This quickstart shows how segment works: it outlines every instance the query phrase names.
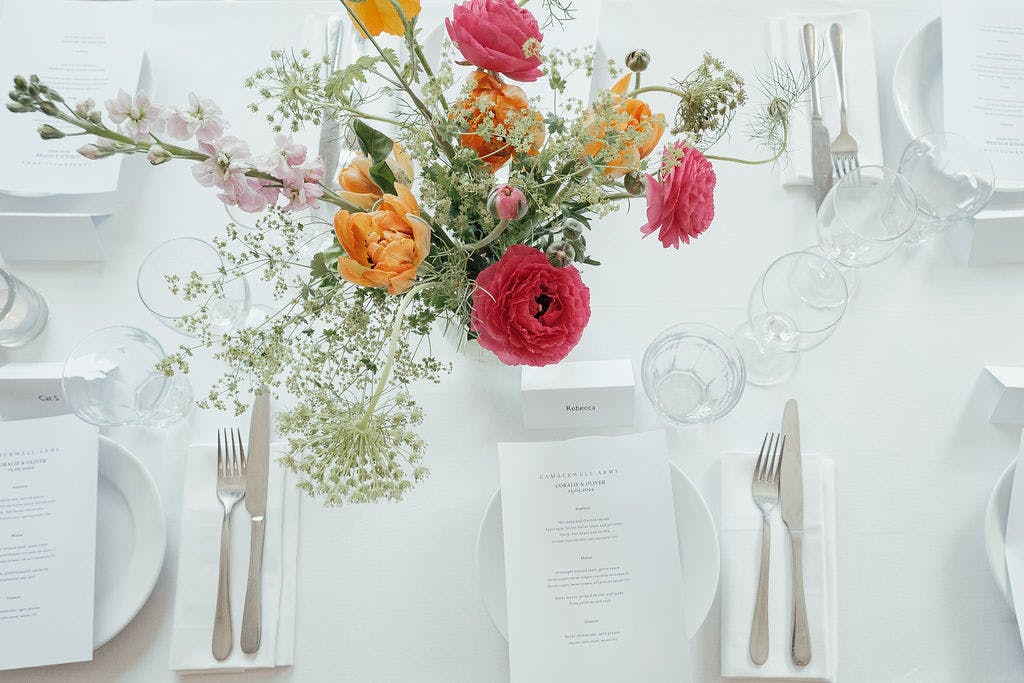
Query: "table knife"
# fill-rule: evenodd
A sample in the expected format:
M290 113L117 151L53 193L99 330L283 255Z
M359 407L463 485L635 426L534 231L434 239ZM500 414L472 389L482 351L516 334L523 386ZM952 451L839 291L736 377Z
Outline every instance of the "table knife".
M319 141L319 154L324 162L324 181L333 184L340 157L340 125L333 112L325 107L322 117L321 131ZM327 21L325 28L325 54L328 60L325 69L327 79L340 68L342 48L342 41L344 34L344 22L340 16L330 16Z
M257 393L251 414L246 480L245 505L251 517L251 528L249 570L245 596L241 632L241 650L246 653L258 652L261 636L261 579L270 449L270 417L269 394L267 387L262 387Z
M797 402L791 398L785 405L782 423L782 432L785 437L781 469L780 491L783 520L788 529L791 543L793 568L792 586L793 599L792 660L799 666L805 666L810 662L811 654L803 580L802 544L804 527L803 520L803 507L804 503L799 422Z
M816 208L819 207L831 189L833 180L833 171L829 133L822 121L820 101L817 85L817 78L815 26L809 23L803 26L803 44L810 80L812 109L811 134L812 174L815 196Z

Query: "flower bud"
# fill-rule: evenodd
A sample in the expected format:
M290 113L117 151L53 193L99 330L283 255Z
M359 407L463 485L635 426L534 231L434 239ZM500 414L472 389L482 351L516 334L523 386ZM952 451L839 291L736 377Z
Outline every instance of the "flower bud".
M547 249L546 253L549 263L560 268L565 267L573 263L576 253L574 247L565 240L553 242Z
M645 193L646 189L646 179L635 171L631 171L623 177L623 183L626 191L635 196L639 196Z
M561 229L564 237L569 240L575 240L581 237L585 228L584 224L577 220L572 218L569 218L563 222Z
M636 49L629 52L625 58L625 64L629 70L635 73L643 72L650 65L650 55L646 50L640 49Z
M57 116L59 112L57 106L52 102L45 100L39 102L39 110L43 113L49 116Z
M16 90L23 91L27 90L28 84L26 80L23 76L17 75L14 78L14 83Z
M7 108L10 112L15 113L25 113L35 111L35 107L32 105L27 105L15 102L7 102Z
M167 150L161 146L154 144L149 149L147 156L147 160L154 166L164 163L172 159L173 155Z
M95 144L87 144L77 149L77 152L84 157L91 160L95 160L104 158L112 155L116 152L113 147L103 146L102 147Z
M98 124L102 124L102 114L100 110L96 109L89 113L87 118L91 123Z
M78 102L75 107L75 112L77 116L84 119L89 117L89 114L95 109L96 105L93 99L91 98Z
M37 130L41 138L45 140L65 138L65 133L50 124L42 124Z
M492 190L488 198L488 209L493 216L500 220L517 220L523 217L529 208L523 192L509 184L502 184Z

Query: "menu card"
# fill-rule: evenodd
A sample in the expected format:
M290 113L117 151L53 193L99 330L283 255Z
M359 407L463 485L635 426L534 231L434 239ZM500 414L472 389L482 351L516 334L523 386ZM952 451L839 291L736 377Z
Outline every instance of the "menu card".
M87 660L92 659L98 445L98 430L72 415L0 423L0 645L0 670Z
M0 12L0 76L4 93L13 88L13 76L36 74L46 84L55 88L71 107L88 98L93 98L102 111L104 100L114 98L120 88L134 94L141 70L150 2L83 2L43 0L23 1L7 0ZM89 136L75 136L43 141L35 130L46 122L69 132L79 130L39 113L11 113L4 107L0 112L0 191L18 194L89 194L116 191L121 156L99 161L88 161L74 150L93 139Z
M499 443L499 460L507 590L511 681L605 682L610 681L678 682L692 680L683 605L682 580L665 432L651 432L617 437L590 437L555 443Z
M944 112L945 129L965 136L982 145L993 163L996 179L998 184L1024 185L1024 4L1017 0L983 0L976 2L946 0L943 4L942 33Z

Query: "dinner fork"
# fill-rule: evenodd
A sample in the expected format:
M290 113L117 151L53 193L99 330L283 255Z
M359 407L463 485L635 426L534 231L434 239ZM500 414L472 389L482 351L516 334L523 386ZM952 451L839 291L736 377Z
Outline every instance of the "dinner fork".
M842 25L837 22L830 25L830 39L840 98L840 131L831 144L831 151L833 162L837 177L841 178L859 167L858 148L856 140L849 133L847 123L847 101L844 58L845 54L845 33Z
M212 645L213 656L219 661L226 659L231 653L233 641L229 586L230 515L233 509L245 494L245 482L246 460L239 429L221 429L217 435L217 496L224 509L221 534L219 576Z
M767 659L769 651L768 620L768 599L770 547L770 515L779 504L780 476L782 456L785 437L774 433L766 433L754 469L752 480L752 498L762 514L762 545L760 571L755 608L750 638L750 655L753 662L759 665L764 664Z

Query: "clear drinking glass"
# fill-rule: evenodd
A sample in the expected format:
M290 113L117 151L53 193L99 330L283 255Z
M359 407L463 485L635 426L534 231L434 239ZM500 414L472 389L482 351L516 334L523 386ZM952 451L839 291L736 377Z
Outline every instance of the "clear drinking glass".
M905 150L899 166L900 173L907 178L917 196L918 220L908 236L908 243L917 244L961 221L971 219L988 204L994 192L995 178L991 160L983 150L963 136L946 132L935 132L917 138Z
M917 216L917 205L913 189L908 181L897 172L881 166L862 166L846 175L834 185L818 210L817 221L819 245L828 257L840 265L855 268L876 264L895 253L914 224Z
M39 336L47 324L48 318L48 308L44 299L40 294L4 269L0 267L0 346L14 348L23 346Z
M732 340L717 328L697 323L683 323L667 329L648 346L643 358L641 371L642 381L647 396L657 412L675 422L686 424L711 422L722 418L734 408L745 388L745 370L743 360Z
M186 327L186 317L197 314L201 308L205 309L204 315L214 332L227 332L246 326L252 311L250 288L243 276L222 276L223 293L207 295L198 300L186 301L181 292L173 293L168 277L177 277L178 288L184 288L194 273L208 278L219 275L225 266L221 257L211 244L196 238L176 238L159 245L145 258L138 271L137 280L138 293L144 305L162 322L169 327L190 336L194 336Z
M794 252L785 255L773 262L755 284L749 300L748 321L737 330L733 337L744 360L747 382L761 386L777 384L789 378L795 370L799 360L799 354L823 343L833 332L845 313L849 298L846 282L836 264L825 257L807 252Z
M133 327L118 326L98 330L79 343L66 360L62 375L64 392L73 411L83 420L101 426L115 426L131 424L143 424L160 427L179 422L187 416L193 402L193 391L186 377L177 374L169 377L157 369L157 364L166 357L158 341L144 331Z

